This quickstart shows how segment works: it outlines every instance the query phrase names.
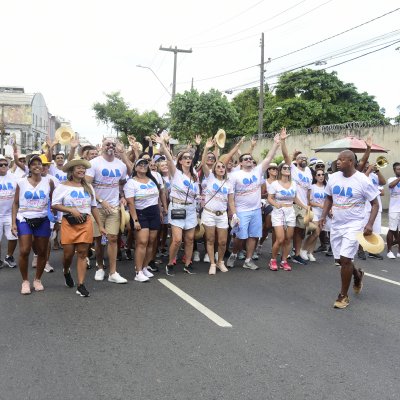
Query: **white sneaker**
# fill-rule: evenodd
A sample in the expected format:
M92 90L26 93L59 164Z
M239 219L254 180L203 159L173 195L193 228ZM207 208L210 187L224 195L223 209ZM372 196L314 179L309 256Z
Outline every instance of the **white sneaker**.
M118 272L116 272L112 274L109 274L108 279L108 281L114 283L123 284L127 283L127 279L123 278Z
M259 259L259 255L255 252L252 257L253 260L258 260Z
M32 268L36 268L37 266L37 258L38 256L34 254L33 256L32 263Z
M104 280L105 274L104 269L98 269L95 274L94 280L95 279L97 281L102 281Z
M309 261L314 262L316 262L316 259L312 253L308 253L308 257Z
M134 280L140 282L146 282L150 280L144 273L143 271L138 271L140 272L137 272L135 277Z
M387 257L390 259L394 259L397 257L392 253L394 252L390 251L387 253Z
M204 262L209 263L210 261L210 259L208 253L206 253L203 260ZM194 260L195 262L195 259Z
M200 262L200 255L199 251L194 251L193 254L193 262Z
M300 256L302 259L307 261L308 260L309 260L307 253L307 251L305 250L300 250Z
M150 271L147 267L144 267L142 270L144 275L149 278L155 277L153 276L155 275L151 272Z
M54 272L54 268L48 263L50 262L46 262L46 264L44 270L45 272L49 273Z

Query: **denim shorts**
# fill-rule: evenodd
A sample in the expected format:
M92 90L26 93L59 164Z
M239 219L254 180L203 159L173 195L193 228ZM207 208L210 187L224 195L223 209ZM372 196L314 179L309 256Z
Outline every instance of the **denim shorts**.
M261 208L249 211L237 212L237 216L240 221L239 227L236 228L231 232L235 233L237 238L242 239L246 239L250 237L253 238L257 238L262 237L262 215Z
M27 222L20 222L17 218L17 224L18 236L27 235L32 235L36 237L47 237L49 238L51 234L50 223L49 219L46 216L46 218L42 223L41 225L35 228L31 228Z
M171 226L175 226L180 228L183 230L188 230L192 229L196 227L198 222L197 219L196 205L194 204L187 205L183 205L175 203L175 204L171 201L168 208L168 219ZM171 209L182 209L183 207L186 211L186 219L171 219Z

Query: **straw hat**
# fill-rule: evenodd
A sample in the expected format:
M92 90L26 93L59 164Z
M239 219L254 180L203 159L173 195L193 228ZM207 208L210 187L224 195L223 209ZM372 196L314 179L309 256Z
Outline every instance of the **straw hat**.
M58 143L62 145L66 145L70 143L72 141L71 140L75 139L75 132L68 126L64 125L57 129L55 133L55 138Z
M316 223L311 221L311 222L308 223L307 227L307 231L310 232L314 232L317 228L317 227Z
M121 207L120 210L120 230L122 233L124 232L126 227L130 220L130 215L128 211L123 207Z
M221 149L225 147L226 138L226 134L224 130L223 129L219 129L216 134L214 138L217 145Z
M62 168L63 172L67 172L73 167L78 165L82 165L83 166L87 169L91 168L91 166L90 162L84 159L80 158L76 158L66 163Z
M385 246L383 239L379 234L373 233L372 234L368 236L364 236L363 232L359 232L358 234L357 232L356 238L359 243L363 248L366 251L373 254L378 254L382 252L384 250Z
M196 241L202 239L205 233L205 231L204 227L201 223L200 219L198 219L198 223L195 229L194 237Z
M313 221L314 215L312 209L311 211L311 207L308 207L308 208L305 214L304 219L304 224L307 225L311 222Z

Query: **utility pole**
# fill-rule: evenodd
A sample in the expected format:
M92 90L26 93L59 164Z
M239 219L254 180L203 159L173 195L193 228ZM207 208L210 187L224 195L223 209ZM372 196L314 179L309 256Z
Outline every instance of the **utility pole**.
M260 74L260 79L259 100L259 114L258 129L258 133L261 134L263 133L263 124L264 102L264 33L262 33L261 36L261 53Z
M4 115L4 106L2 106L2 111L1 115L0 128L1 142L0 144L1 148L1 155L4 155L4 140L5 132Z
M192 53L192 49L186 50L182 49L178 49L176 45L173 49L171 45L169 48L165 48L161 46L160 46L159 50L164 51L169 51L174 53L174 60L173 79L172 96L172 100L175 96L176 92L176 80L177 60L177 54L180 53Z

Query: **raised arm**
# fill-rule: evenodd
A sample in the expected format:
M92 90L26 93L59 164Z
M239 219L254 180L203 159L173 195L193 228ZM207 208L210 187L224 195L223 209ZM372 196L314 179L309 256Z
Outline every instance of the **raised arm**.
M151 139L156 142L160 144L160 153L165 155L166 156L168 168L171 176L174 176L176 171L176 167L172 156L170 152L165 143L164 138L154 135L152 135Z
M227 165L235 154L237 153L240 147L243 143L245 139L245 136L243 136L233 148L227 153L226 158L224 162L225 165Z
M251 142L249 152L250 155L253 155L253 152L256 146L257 142L257 140L255 139L251 139Z
M14 161L15 165L21 169L25 172L25 164L19 161L19 157L18 150L16 142L14 142L13 145Z
M68 161L70 161L74 159L77 147L79 146L79 139L72 139L70 143L70 151L68 155ZM48 160L50 160L49 158Z
M206 143L204 149L201 162L202 169L205 176L208 177L210 173L210 170L206 163L207 159L207 155L209 151L209 149L215 145L215 140L214 142L213 138L208 138Z
M289 135L287 135L285 126L281 130L280 134L281 142L281 149L284 160L287 165L291 165L292 160L291 160L286 144L286 140Z
M280 141L280 136L278 133L276 136L275 134L274 141L272 147L269 151L265 159L261 162L262 170L264 172L267 170L269 165L276 153L276 152L280 145L281 139Z
M358 163L356 167L357 170L361 172L362 172L365 166L365 165L369 158L371 152L372 142L372 137L370 136L369 135L365 141L367 148L361 159Z

